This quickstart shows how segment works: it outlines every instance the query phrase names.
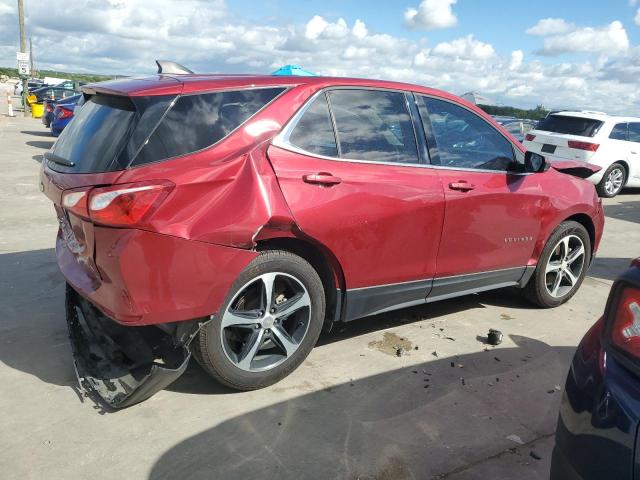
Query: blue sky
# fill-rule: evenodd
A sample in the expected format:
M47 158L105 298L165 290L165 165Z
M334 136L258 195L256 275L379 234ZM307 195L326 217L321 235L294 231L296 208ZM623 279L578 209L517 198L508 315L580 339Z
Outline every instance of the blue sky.
M522 49L532 53L541 46L541 40L524 32L541 18L561 18L580 25L595 26L620 20L626 28L630 41L635 45L640 44L640 27L634 24L634 17L637 7L627 0L539 0L532 2L514 0L459 0L454 7L459 23L451 28L426 32L406 29L401 13L420 2L414 1L312 0L308 1L290 0L236 0L228 4L233 11L256 22L262 21L266 18L275 23L305 22L314 15L320 15L330 21L341 17L350 22L361 18L371 30L418 40L426 36L430 42L436 43L453 39L470 33L483 41L491 43L498 52L507 54L514 49ZM568 54L565 59L572 57Z
M405 81L439 88L459 94L472 90L503 104L530 107L541 104L551 108L586 108L640 115L640 0L538 0L534 2L486 0L321 1L259 0L74 0L72 10L67 0L26 1L27 34L32 37L38 66L72 71L114 74L152 74L156 58L174 59L200 72L270 73L282 64L295 63L324 75L371 77ZM0 65L13 66L18 42L16 0L0 0Z

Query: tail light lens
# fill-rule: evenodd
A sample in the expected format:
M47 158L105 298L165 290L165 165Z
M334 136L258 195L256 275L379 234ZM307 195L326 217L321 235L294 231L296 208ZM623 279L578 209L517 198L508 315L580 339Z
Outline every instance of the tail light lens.
M58 119L64 119L72 117L74 113L70 110L66 108L62 107L58 107L59 111L59 112L57 116Z
M89 189L73 190L64 192L62 198L62 207L83 218L89 218L88 205L88 199Z
M52 105L51 105L47 103L46 107L46 111L48 112L52 112L53 110L53 109Z
M588 142L578 141L574 141L570 140L569 142L568 140L568 147L570 148L583 150L588 151L595 152L599 149L599 144L592 143Z
M132 226L141 222L150 215L152 211L156 209L174 187L173 183L166 181L161 182L126 184L109 187L93 189L90 193L88 207L90 217L94 222L111 226Z
M87 188L63 192L62 207L78 216L100 224L111 226L135 226L144 221L160 204L174 187L173 183L166 181L157 181L117 185L108 187Z
M531 134L526 134L525 139L527 141L533 141L536 137L535 135Z
M612 344L618 348L636 358L640 358L640 290L631 286L627 286L622 289L618 295L610 337Z

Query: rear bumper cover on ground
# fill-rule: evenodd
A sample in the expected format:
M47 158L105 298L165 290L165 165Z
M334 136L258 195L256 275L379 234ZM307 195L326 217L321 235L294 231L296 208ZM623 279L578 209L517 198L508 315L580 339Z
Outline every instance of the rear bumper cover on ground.
M125 327L109 319L67 285L66 298L66 316L73 356L73 360L80 387L90 395L97 396L111 408L124 408L145 400L169 385L184 373L191 357L189 344L197 333L201 324L195 321L178 335L170 335L153 326L141 327Z

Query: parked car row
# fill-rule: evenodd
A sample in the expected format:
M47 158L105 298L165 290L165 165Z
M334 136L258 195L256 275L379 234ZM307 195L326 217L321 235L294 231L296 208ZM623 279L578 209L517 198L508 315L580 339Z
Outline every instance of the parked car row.
M75 108L83 104L83 98L82 94L76 94L76 95L58 100L45 100L44 105L44 113L42 117L42 121L45 126L50 129L53 136L58 136L74 116Z
M536 126L537 122L536 120L520 119L514 117L494 116L493 118L500 124L513 136L521 143L523 143L526 134Z

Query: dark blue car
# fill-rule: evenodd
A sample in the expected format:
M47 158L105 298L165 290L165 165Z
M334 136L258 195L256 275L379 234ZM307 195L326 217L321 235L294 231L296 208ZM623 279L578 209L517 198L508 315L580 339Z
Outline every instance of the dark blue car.
M83 95L77 95L60 101L55 104L52 114L50 125L51 134L57 137L71 120L73 118L75 109L79 107L83 102Z
M640 259L636 259L629 270L619 277L612 287L604 315L587 333L578 347L568 376L561 406L552 461L551 480L587 480L604 479L629 480L640 478L640 456L635 451L640 448L638 427L640 423Z

